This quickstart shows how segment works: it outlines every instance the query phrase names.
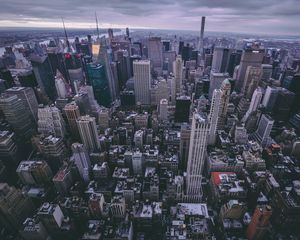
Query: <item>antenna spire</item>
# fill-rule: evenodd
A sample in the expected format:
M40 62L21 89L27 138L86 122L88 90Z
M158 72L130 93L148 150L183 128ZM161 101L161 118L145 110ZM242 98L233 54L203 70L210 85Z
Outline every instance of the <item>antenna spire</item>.
M63 17L61 18L62 20L64 30L65 38L67 45L68 50L70 53L70 44L68 38L68 36L66 30L64 21Z

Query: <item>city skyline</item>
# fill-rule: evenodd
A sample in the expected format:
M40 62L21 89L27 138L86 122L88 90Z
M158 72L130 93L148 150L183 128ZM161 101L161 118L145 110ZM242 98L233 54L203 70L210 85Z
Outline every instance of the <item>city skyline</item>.
M105 2L106 1L53 1L49 2L41 1L38 5L33 1L21 1L17 0L7 1L0 0L1 7L0 14L0 28L11 27L30 27L53 28L61 27L61 17L65 18L66 28L95 28L95 19L93 10L97 12L100 28L123 28L128 27L132 28L190 30L199 31L201 19L202 15L209 16L206 26L207 31L216 31L242 33L280 35L300 35L297 22L300 14L300 10L296 0L292 0L281 2L276 0L260 1L251 1L243 2L232 0L219 2L203 0L199 1L192 0L186 1L175 1L167 0L159 1L153 0L141 3L135 0L127 1L121 1L117 0ZM140 21L135 21L137 17Z

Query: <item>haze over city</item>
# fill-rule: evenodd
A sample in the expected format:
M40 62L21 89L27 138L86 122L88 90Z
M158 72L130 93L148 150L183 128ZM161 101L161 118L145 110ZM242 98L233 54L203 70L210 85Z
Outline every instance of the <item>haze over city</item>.
M97 0L89 0L85 1L77 0L67 0L63 1L57 0L50 1L42 0L37 4L35 0L29 0L25 1L19 0L0 0L0 27L32 27L53 28L61 27L61 17L64 17L67 27L71 28L94 28L94 12L96 11L99 17L100 28L125 28L123 27L138 28L171 29L184 30L199 30L199 17L203 15L210 17L206 27L208 31L234 32L285 35L300 35L299 25L300 11L299 2L295 0L279 1L281 0L267 0L263 1L257 0L246 1L234 0L216 1L218 0L151 0L147 1L131 0L113 0L109 1Z

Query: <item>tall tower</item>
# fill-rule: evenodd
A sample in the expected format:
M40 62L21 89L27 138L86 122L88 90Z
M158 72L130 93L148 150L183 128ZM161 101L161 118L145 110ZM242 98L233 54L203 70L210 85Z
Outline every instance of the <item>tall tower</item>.
M219 116L221 112L221 108L222 104L221 104L223 92L219 89L215 89L213 93L211 104L210 112L208 118L209 124L210 122L210 127L208 140L208 144L210 145L214 145L216 140L216 135L217 127Z
M133 63L134 85L136 100L136 102L140 102L143 105L149 105L150 103L150 94L151 78L151 74L150 61L148 60L142 60L140 61L134 61Z
M178 55L173 63L173 69L175 80L176 93L180 93L181 85L182 87L183 71L183 63L181 55Z
M79 107L78 107L74 101L73 102L66 104L65 108L64 106L64 111L67 117L68 124L69 126L70 132L74 138L78 138L79 136L79 134L76 120L80 117Z
M201 54L202 59L204 58L203 54L204 42L203 44L204 35L205 25L205 21L206 17L204 16L202 16L201 25L200 37L198 45L198 49L200 54Z
M268 206L259 206L256 208L251 220L250 224L248 225L247 232L247 239L252 240L257 240L264 239L264 237L269 227L269 220L272 214L272 210L270 206L266 205Z
M73 143L72 146L73 158L78 169L80 175L85 182L88 183L90 178L89 179L89 174L91 169L91 165L89 155L86 149L83 144L77 143Z
M77 124L80 136L82 142L88 150L92 152L100 149L100 144L97 129L95 119L94 117L90 117L89 115L84 115L86 116L82 116L77 119Z
M201 184L202 180L202 175L205 157L209 130L209 123L197 113L194 113L193 116L191 131L189 153L187 167L187 174L186 181L187 187L186 189L187 201L193 202L197 202L201 201L202 195L202 188Z

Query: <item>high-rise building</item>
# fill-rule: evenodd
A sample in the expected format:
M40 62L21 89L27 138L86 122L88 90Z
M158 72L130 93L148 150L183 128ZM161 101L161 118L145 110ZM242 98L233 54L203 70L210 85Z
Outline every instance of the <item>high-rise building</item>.
M237 80L235 87L237 90L241 90L244 84L244 81L246 73L248 66L259 67L261 67L264 55L264 49L263 49L258 46L251 46L253 47L248 47L243 51L239 67L238 71Z
M0 99L0 107L5 117L8 122L13 128L18 136L26 139L30 138L34 131L34 127L31 119L30 118L30 112L26 109L22 100L20 99L15 95L9 95L5 93L2 93Z
M262 73L261 80L263 81L267 81L272 77L273 67L271 64L262 64Z
M211 72L209 84L209 99L211 99L213 92L216 89L220 89L224 80L228 78L230 76L226 73L223 73Z
M278 96L279 88L275 87L272 87L268 86L266 90L262 101L262 105L265 107L268 112L271 112L274 106L277 96Z
M48 184L51 182L53 175L51 170L47 162L43 161L21 161L16 171L23 184L28 185L41 185Z
M191 102L191 98L187 96L181 96L176 98L175 118L175 122L189 122L190 110Z
M209 130L209 124L206 119L202 118L198 113L194 113L192 121L190 141L188 161L187 165L186 188L187 201L193 202L197 202L201 201L202 195L202 178L203 168L205 160L206 149Z
M271 131L274 123L274 121L269 115L263 114L259 122L258 127L254 135L254 137L257 141L263 145L264 145L268 144L270 136Z
M101 42L101 46L100 48L98 62L99 60L100 65L104 66L105 70L106 78L108 83L109 91L112 103L114 101L115 101L119 93L117 92L118 88L118 86L117 79L115 79L112 71L111 64L111 60L108 53L109 50L107 45L106 42L105 38L101 38L100 40Z
M182 84L183 76L183 62L181 56L182 55L178 55L173 63L173 70L175 81L175 83L176 93L180 93L181 88Z
M151 76L151 72L150 61L148 60L142 60L140 61L134 61L133 63L134 87L135 93L136 103L139 103L143 105L149 105L150 103L150 96Z
M88 183L90 179L89 174L90 176L91 167L90 158L88 153L86 149L83 144L77 143L73 143L71 148L72 148L73 155L72 156L77 167L80 175L84 181L84 182Z
M61 228L63 224L64 219L64 215L59 205L57 204L51 204L47 202L45 202L40 208L38 211L37 215L41 220L45 227L52 237L59 239L62 237L61 234Z
M209 124L210 122L210 127L208 140L208 144L210 145L214 145L216 140L216 135L217 131L219 115L221 114L221 110L222 104L221 104L223 92L219 89L215 89L213 92L213 94L210 108L210 112L208 118Z
M15 95L20 99L21 99L25 107L27 112L30 113L30 116L33 122L37 122L38 118L37 120L38 104L37 99L32 88L28 87L13 87L8 89L4 92L6 93L11 96L11 95Z
M255 210L250 223L248 226L246 236L247 234L247 239L252 240L260 240L265 239L265 237L267 233L270 228L270 218L272 214L272 210L270 206L266 205L268 206L257 206Z
M248 110L243 118L243 121L246 121L252 112L256 111L258 108L261 102L263 94L263 90L260 88L256 88L254 92L251 99L250 105Z
M263 68L259 67L248 66L246 72L244 83L242 88L242 92L247 99L249 99L251 98L254 91L258 86L262 76L262 69Z
M180 148L179 146L180 154L180 166L184 171L185 169L186 171L189 152L190 139L191 129L190 124L184 123L182 125L181 123L180 138Z
M239 65L240 63L242 52L241 50L237 50L237 51L230 54L227 70L228 73L230 77L233 77L233 75L235 67Z
M55 85L58 97L58 98L63 99L67 98L67 92L65 80L60 72L58 72L55 77Z
M218 130L223 130L226 123L228 107L229 100L231 92L231 86L230 79L225 79L222 84L220 89L222 90L221 104L220 109L218 122L217 127Z
M203 43L204 36L205 20L205 16L202 16L201 24L201 28L199 41L198 46L198 50L200 54L202 59L204 58L203 50L204 48L204 41Z
M60 110L54 106L43 106L41 105L38 110L38 132L45 135L53 135L56 137L62 137L62 139L65 135L65 124L61 114Z
M109 84L108 79L106 75L105 66L98 64L91 63L87 65L87 76L89 80L89 81L93 87L95 98L99 104L104 106L109 107L112 101L111 93L109 90Z
M79 137L79 133L76 120L80 117L80 113L79 108L74 101L65 105L64 109L63 109L66 115L69 127L70 132L71 134L74 138L78 138Z
M143 154L139 151L135 151L132 155L132 163L133 173L136 175L142 175L143 173L143 167L144 159Z
M272 113L274 120L279 121L287 121L290 117L291 110L294 102L295 97L295 93L292 92L284 88L281 88L278 93Z
M55 83L54 74L48 57L46 56L42 56L32 55L31 57L31 61L33 69L35 75L39 86L46 95L53 101L55 101L56 95Z
M142 149L143 145L143 142L144 134L143 130L137 130L134 135L134 139L135 147L141 149Z
M222 73L226 72L228 66L230 55L232 51L232 49L224 48L220 47L216 47L214 50L211 70L217 73Z
M0 221L1 225L13 230L17 231L19 226L21 226L24 221L27 217L30 217L34 210L34 206L32 202L29 197L24 195L21 190L17 189L12 186L10 186L6 183L0 183Z
M97 130L95 118L88 115L84 115L86 116L82 116L77 119L77 124L80 136L82 142L88 150L92 152L100 149L100 144Z
M159 109L159 117L160 121L168 121L168 100L166 99L162 99L160 100Z
M152 64L153 69L159 73L161 73L163 65L163 46L161 40L161 38L157 37L152 37L148 39L148 57L150 60Z

